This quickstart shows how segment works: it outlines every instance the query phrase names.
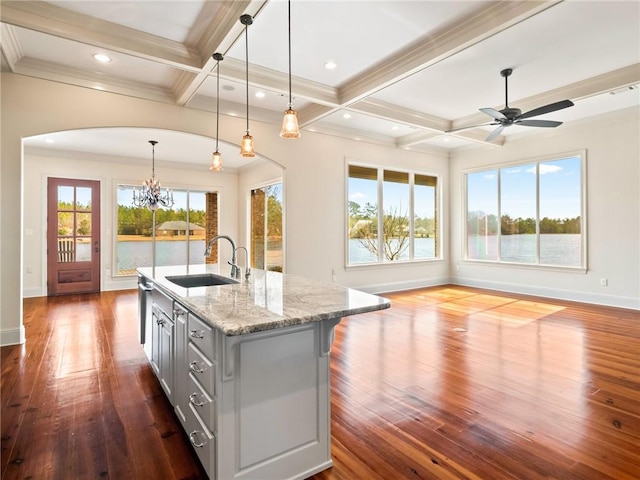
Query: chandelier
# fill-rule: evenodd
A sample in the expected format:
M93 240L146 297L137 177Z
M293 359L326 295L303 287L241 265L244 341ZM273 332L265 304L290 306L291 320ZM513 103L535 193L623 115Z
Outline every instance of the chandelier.
M170 208L174 205L173 194L170 190L166 189L164 193L162 193L160 182L155 179L155 145L159 142L152 140L148 141L152 146L152 174L150 179L146 181L139 187L133 189L133 205L136 207L146 207L155 212L160 206Z

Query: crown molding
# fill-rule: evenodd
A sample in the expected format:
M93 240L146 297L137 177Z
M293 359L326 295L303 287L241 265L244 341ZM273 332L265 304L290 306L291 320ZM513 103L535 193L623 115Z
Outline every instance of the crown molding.
M0 47L12 72L15 72L15 66L23 57L23 52L16 33L15 27L2 23L0 26L0 39L1 43Z

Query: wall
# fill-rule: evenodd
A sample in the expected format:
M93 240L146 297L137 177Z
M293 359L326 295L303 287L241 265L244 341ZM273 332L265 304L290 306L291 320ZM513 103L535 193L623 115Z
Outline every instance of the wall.
M305 131L301 139L294 141L278 138L280 126L252 122L251 128L259 153L285 167L286 236L286 272L326 281L332 281L332 269L336 271L337 283L355 287L371 286L375 291L438 283L448 280L448 264L442 261L407 267L391 266L347 270L344 266L345 182L345 158L351 158L360 162L410 168L441 175L443 184L448 182L446 158L317 134ZM1 106L0 221L0 345L25 341L22 322L23 262L23 232L28 221L31 229L35 223L23 209L22 179L23 173L22 138L51 132L84 128L115 126L157 128L187 132L211 137L215 136L215 118L211 113L31 78L8 73L2 73ZM244 130L244 119L225 117L220 125L220 140L236 144ZM117 164L115 177L122 167Z
M29 297L46 295L46 194L48 177L77 178L101 181L101 290L112 290L135 288L136 278L111 276L115 253L114 234L116 227L115 208L117 183L139 184L140 180L148 177L150 167L133 164L122 158L82 154L79 158L54 156L50 153L32 153L33 149L24 149L24 188L28 195L28 206L24 215L24 225L23 256L24 260L23 295ZM219 227L233 237L237 235L238 228L237 175L218 173L214 176L206 168L199 173L178 168L163 167L160 162L156 162L156 174L159 179L171 179L172 188L190 188L219 192L219 201L225 207L220 210Z
M559 128L509 140L503 148L493 148L469 150L453 154L451 158L451 179L450 184L451 206L451 269L453 282L480 287L640 309L640 117L638 109L634 108L582 122L564 125ZM588 268L586 273L580 273L527 267L485 265L464 261L461 254L464 250L463 226L464 212L463 170L561 153L586 149L587 161L587 246ZM608 286L600 286L600 278L608 278Z

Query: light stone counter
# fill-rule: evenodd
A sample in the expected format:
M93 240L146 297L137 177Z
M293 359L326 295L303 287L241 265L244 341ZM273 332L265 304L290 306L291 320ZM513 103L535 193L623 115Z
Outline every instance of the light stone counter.
M334 284L313 281L303 277L260 270L252 270L249 282L242 278L242 283L218 286L183 288L164 278L173 275L213 273L229 277L228 267L219 272L218 265L191 265L188 271L186 266L172 267L139 268L138 272L160 288L166 293L200 316L212 326L222 331L223 335L234 336L336 318L388 308L391 304L387 299Z

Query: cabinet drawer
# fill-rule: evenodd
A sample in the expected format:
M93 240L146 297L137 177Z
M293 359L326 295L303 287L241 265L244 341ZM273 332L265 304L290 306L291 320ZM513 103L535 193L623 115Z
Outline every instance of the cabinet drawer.
M188 376L188 390L189 394L187 402L198 415L203 424L208 428L210 432L216 434L215 413L215 401L211 395L202 387L196 379L195 374L191 373Z
M217 358L215 350L215 344L214 331L211 327L191 313L190 312L188 323L188 337L200 350L206 356L212 361L215 362Z
M187 350L187 357L189 372L194 375L194 376L212 398L215 398L215 369L214 365L193 343L189 342Z
M168 316L172 318L173 314L173 300L163 293L155 288L154 288L151 293L153 303L159 308Z
M215 444L216 438L207 428L202 425L197 415L192 409L191 404L185 408L185 431L189 441L197 455L202 465L211 479L215 478Z

